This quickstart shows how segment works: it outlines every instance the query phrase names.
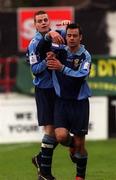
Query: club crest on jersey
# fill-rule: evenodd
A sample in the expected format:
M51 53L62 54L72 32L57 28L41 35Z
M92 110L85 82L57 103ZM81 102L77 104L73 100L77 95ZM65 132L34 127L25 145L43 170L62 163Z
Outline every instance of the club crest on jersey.
M79 63L79 59L74 59L74 67L78 67Z

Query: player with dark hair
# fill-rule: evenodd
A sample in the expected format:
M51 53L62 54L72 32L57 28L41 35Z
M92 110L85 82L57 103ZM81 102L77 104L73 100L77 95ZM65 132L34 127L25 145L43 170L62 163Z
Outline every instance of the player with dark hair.
M55 177L52 176L51 168L52 162L53 151L57 145L57 141L55 137L54 128L53 118L54 108L55 94L52 80L51 76L51 72L47 67L47 63L45 60L46 55L45 53L46 51L40 49L40 43L42 39L46 36L46 38L50 39L59 44L64 42L62 31L61 32L61 36L58 32L50 30L50 23L48 15L45 11L39 11L35 13L34 18L34 23L36 30L37 31L35 36L31 41L29 44L27 54L28 58L29 56L29 61L32 73L33 73L34 77L33 83L35 86L35 96L37 109L38 119L39 126L43 126L44 128L45 135L43 137L41 145L41 150L38 154L38 155L32 158L32 161L34 164L38 169L39 174L38 175L38 180L55 180Z
M53 70L53 82L55 90L57 96L55 104L55 111L54 115L55 127L55 133L57 141L64 144L69 142L70 133L74 135L73 140L72 148L70 148L70 153L71 159L76 165L76 180L84 180L85 178L86 170L88 155L87 151L85 147L85 136L88 132L89 114L89 97L91 96L91 92L87 84L86 78L89 76L91 64L91 56L89 53L81 43L82 37L82 31L80 26L76 24L72 23L72 24L68 25L66 31L66 39L67 45L61 45L54 47L55 51L55 55L51 52L47 53L47 65L49 70ZM53 47L50 48L53 49Z

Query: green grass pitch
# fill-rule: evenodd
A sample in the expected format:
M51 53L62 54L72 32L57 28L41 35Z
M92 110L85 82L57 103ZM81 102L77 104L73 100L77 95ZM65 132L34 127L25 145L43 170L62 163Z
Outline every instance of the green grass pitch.
M32 166L31 161L31 157L37 153L40 147L40 144L34 143L25 143L21 144L1 144L0 147L0 180L37 180L37 173L35 167ZM116 139L110 139L112 140L102 141L88 141L86 142L86 146L88 150L89 157L87 169L87 175L86 180L116 180ZM75 166L71 161L69 157L68 150L68 149L60 145L59 144L55 151L53 159L53 172L54 176L56 176L57 180L75 180Z

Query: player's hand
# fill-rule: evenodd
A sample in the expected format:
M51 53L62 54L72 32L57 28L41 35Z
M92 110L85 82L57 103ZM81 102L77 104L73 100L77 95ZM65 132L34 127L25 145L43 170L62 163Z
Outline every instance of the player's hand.
M64 44L65 42L63 38L58 32L54 31L50 31L49 33L48 31L48 36L50 36L50 37L54 43L59 44Z
M50 51L46 53L47 57L46 55L46 61L47 61L52 59L57 56L56 55L54 52Z
M47 63L48 69L53 70L59 70L60 71L61 70L63 66L61 62L56 58L54 56L54 58L47 61Z
M62 20L61 23L56 24L56 26L66 26L72 23L71 22L70 20Z
M61 25L68 25L72 22L69 20L63 20L62 22L61 20Z

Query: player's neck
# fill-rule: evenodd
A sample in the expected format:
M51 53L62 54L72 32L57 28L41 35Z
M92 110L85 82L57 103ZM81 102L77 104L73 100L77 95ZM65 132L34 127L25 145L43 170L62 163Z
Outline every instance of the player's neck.
M70 51L73 53L77 52L79 50L80 46L79 44L79 46L71 47L69 47Z

